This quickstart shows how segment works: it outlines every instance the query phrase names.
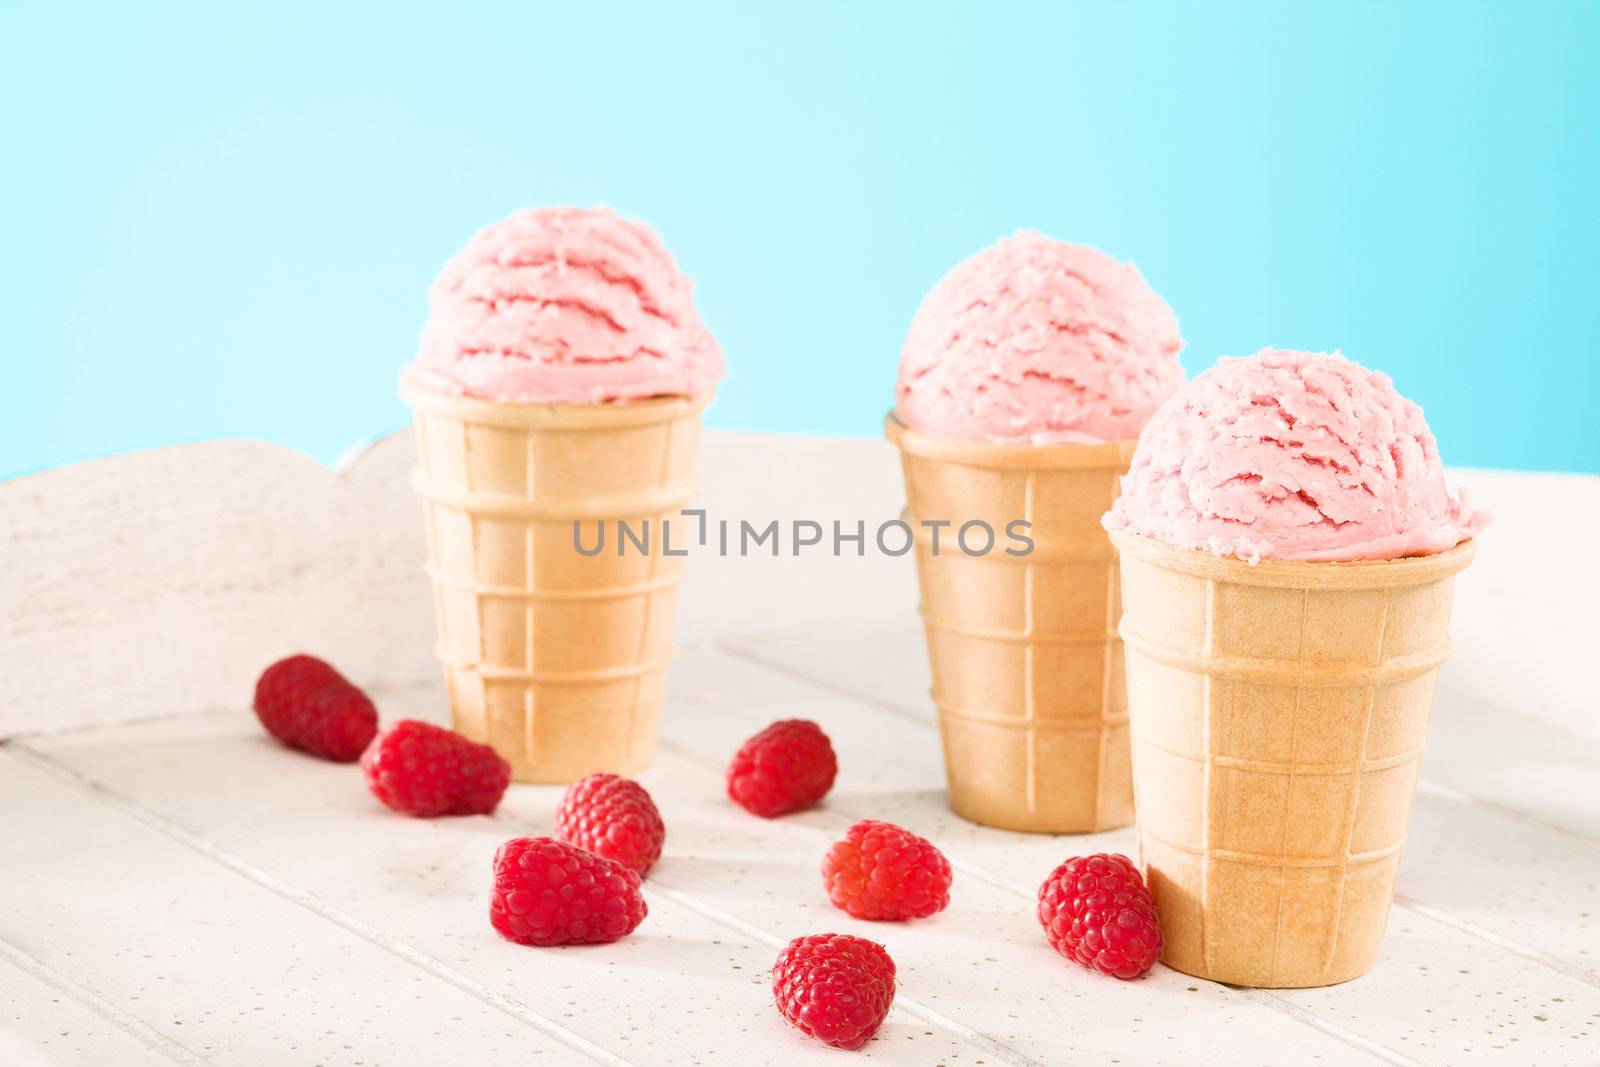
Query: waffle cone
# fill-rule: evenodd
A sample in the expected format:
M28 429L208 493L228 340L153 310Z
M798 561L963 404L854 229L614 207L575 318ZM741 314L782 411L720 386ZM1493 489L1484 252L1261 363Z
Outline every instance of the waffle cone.
M1379 562L1332 563L1265 561L1255 564L1172 547L1120 530L1111 537L1121 551L1127 669L1141 858L1160 911L1166 964L1189 974L1238 985L1279 988L1329 985L1362 975L1376 962L1392 899L1438 671L1449 653L1448 623L1455 575L1472 560L1473 541L1434 555Z
M901 452L916 547L921 599L952 808L966 819L1001 828L1045 832L1090 832L1126 825L1134 816L1121 642L1115 630L1120 607L1117 554L1099 523L1131 458L1134 441L1094 444L1008 445L940 438L909 430L890 415L885 433ZM996 532L996 545L988 554L968 556L955 537L963 523L980 519ZM1008 523L1028 519L1034 547L1027 555L1009 556ZM936 556L925 521L947 520ZM981 547L982 531L974 527L972 548Z
M406 382L401 392L414 409L419 462L413 483L423 500L441 660L456 730L492 745L511 762L517 781L565 782L599 770L631 775L647 766L653 754L665 672L671 653L671 615L684 560L663 553L663 519L673 518L696 490L694 467L700 412L710 397L652 399L627 403L573 406L500 403L437 393ZM621 520L637 534L648 527L648 550L619 545ZM603 527L604 550L586 557L574 545L575 521L588 551ZM687 545L689 529L682 520L670 524L673 553Z

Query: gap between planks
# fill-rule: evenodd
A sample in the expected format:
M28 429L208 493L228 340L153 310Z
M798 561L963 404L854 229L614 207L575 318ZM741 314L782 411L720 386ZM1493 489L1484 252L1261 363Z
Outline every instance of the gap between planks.
M48 729L22 729L10 734L0 734L0 747L32 740L68 737L102 729L143 726L170 722L208 715L232 714L238 712L240 705L235 703L185 708L187 709L104 721L85 721ZM375 683L363 686L363 692L374 699L401 696L430 689L436 683L420 681L400 684Z
M108 724L85 724L59 731L31 732L0 739L0 746L196 852L400 958L599 1063L630 1067L629 1063L513 999L466 976L438 960L328 904L313 895L243 861L131 799L37 751L26 743L29 738L79 733L110 726L129 726L191 717L190 712ZM65 977L40 970L44 966L0 940L0 956L79 1002L158 1052L179 1063L205 1063L188 1050ZM1220 986L1397 1067L1416 1067L1417 1062L1269 991ZM1600 976L1405 896L1396 896L1397 905L1588 985L1600 988ZM733 657L770 672L930 728L925 717L718 639L700 644L704 650ZM1038 1062L904 995L896 997L896 1006L1015 1067L1032 1067ZM1476 806L1562 836L1594 849L1600 842L1498 804L1427 782L1418 782L1421 791L1457 804ZM777 947L785 941L680 891L654 884L647 891L747 936ZM1030 901L1034 893L962 860L951 859L952 866L979 881ZM664 740L661 744L683 758L719 772L698 755ZM420 684L374 687L385 691L404 692L428 686Z
M1395 906L1433 920L1595 988L1600 988L1600 974L1555 958L1539 950L1490 931L1470 921L1402 895L1396 895ZM759 653L718 640L713 650L819 690L916 722L921 728L932 731L935 725L924 717L827 680L820 680L792 666L769 659ZM1476 806L1599 850L1600 842L1494 803L1455 790L1419 781L1419 791L1465 806ZM1034 893L963 862L951 858L951 865L980 881L1032 900ZM1249 991L1262 996L1252 998L1279 1005L1289 1014L1306 1021L1317 1018L1266 991ZM1345 1041L1351 1039L1365 1047L1371 1043L1331 1023L1317 1026ZM1383 1046L1371 1046L1402 1063L1414 1062ZM674 749L685 758L697 761L695 753Z
M22 743L3 742L4 749L95 800L108 805L187 848L458 989L598 1063L618 1067L633 1065L533 1010L307 892L243 860L111 788ZM31 976L64 993L173 1062L192 1066L209 1062L154 1029L0 939L0 955ZM1282 1014L1395 1067L1421 1067L1415 1061L1265 991L1220 987ZM906 995L896 995L895 1006L1014 1067L1045 1067L1040 1062ZM657 884L646 891L763 944L781 948L787 941L686 893ZM1029 891L961 860L951 859L952 868L1028 901L1034 897ZM694 764L709 767L703 758L663 739L662 747Z
M931 1025L944 1029L960 1039L1015 1067L1046 1067L1046 1065L897 991L892 1004ZM656 884L650 891L704 917L761 942L780 949L787 945L787 941L689 894ZM662 746L679 755L682 751L661 741Z
M915 723L925 729L936 732L936 724L924 716L826 679L820 679L792 666L742 646L717 639L708 649L714 653L726 655L802 683L820 691L843 697L861 705L871 707ZM1420 779L1416 785L1419 792L1463 806L1478 807L1512 821L1519 822L1567 839L1583 847L1600 851L1600 837L1592 837L1552 823L1499 802L1478 797L1462 791ZM1536 950L1523 949L1523 954L1537 959ZM1587 981L1596 982L1600 977L1590 974Z
M1587 985L1600 989L1600 975L1520 943L1444 911L1421 903L1398 893L1395 898L1395 906L1404 908L1541 965Z
M463 974L439 960L329 904L305 890L243 860L132 799L14 738L0 740L0 747L100 802L107 804L187 848L403 960L606 1067L635 1066L514 999ZM893 1005L1012 1067L1042 1067L1046 1065L911 998L897 993ZM647 895L658 896L720 925L765 944L781 948L787 941L684 893L655 884L645 886ZM186 1065L207 1063L142 1022L84 991L74 995L115 1024L127 1029L153 1048ZM63 977L53 984L70 992L79 988ZM0 957L11 946L0 940ZM129 723L102 724L123 727Z
M1292 1019L1296 1022L1313 1028L1357 1050L1397 1067L1423 1067L1418 1062L1358 1034L1354 1033L1299 1006L1282 1000L1266 991L1237 988L1216 983L1208 983ZM951 867L962 874L1033 903L1036 899L1036 893L1005 879L996 877L983 869L947 854ZM658 743L663 749L688 762L716 771L721 771L700 754L662 738ZM856 819L835 802L830 802L830 810L838 812L851 822ZM694 902L687 905L712 917L717 910ZM937 1013L930 1012L930 1023L944 1018ZM744 930L746 925L729 915L729 920ZM783 944L779 940L773 939L773 944Z
M22 743L9 741L3 748L25 762L54 776L98 802L104 803L185 847L435 977L600 1064L610 1067L631 1067L635 1066L521 1003L461 973L441 961L327 903L308 892L246 862L135 801ZM187 1063L205 1060L183 1060Z
M1579 846L1600 852L1600 837L1590 837L1580 832L1547 822L1503 803L1474 796L1456 789L1419 779L1417 787L1418 792L1462 806L1480 808L1506 820L1532 827L1564 838Z
M39 960L14 944L0 937L0 959L22 973L92 1013L148 1050L185 1067L205 1067L210 1061Z

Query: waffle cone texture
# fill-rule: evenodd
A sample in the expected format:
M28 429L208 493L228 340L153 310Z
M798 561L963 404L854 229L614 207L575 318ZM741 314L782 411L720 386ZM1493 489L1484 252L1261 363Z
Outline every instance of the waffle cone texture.
M1374 965L1387 922L1438 673L1449 652L1448 623L1455 577L1473 558L1472 540L1431 556L1358 563L1267 561L1255 564L1167 546L1124 530L1111 534L1121 552L1128 695L1133 729L1133 764L1141 858L1160 912L1166 964L1192 975L1237 985L1278 988L1328 985L1356 978Z
M568 782L591 772L637 773L652 760L666 669L672 650L671 617L684 559L663 552L663 520L671 519L673 553L688 546L691 526L676 515L696 490L695 465L701 411L711 397L674 397L601 405L512 404L442 394L405 382L401 392L414 409L419 462L413 481L424 507L438 641L455 729L491 745L510 761L519 782ZM593 551L601 528L606 539L597 555L583 555L575 545L574 522L586 551ZM621 521L638 537L648 528L648 547L622 540Z
M1008 829L1043 832L1091 832L1126 825L1134 818L1121 640L1115 630L1121 604L1117 554L1100 524L1131 458L1134 443L1019 445L957 440L913 432L890 415L885 434L901 451L916 552L921 600L952 809L971 821ZM984 555L967 555L956 541L961 525L980 519L996 532L996 546ZM1028 519L1034 547L1027 555L1008 555L1007 524ZM919 523L948 519L935 555L932 532Z

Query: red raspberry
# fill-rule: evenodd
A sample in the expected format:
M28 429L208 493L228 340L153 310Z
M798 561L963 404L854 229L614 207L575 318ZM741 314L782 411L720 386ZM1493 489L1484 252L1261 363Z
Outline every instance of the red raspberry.
M816 723L806 720L783 720L774 723L745 742L734 757L727 770L727 793L730 798L755 815L769 818L805 809L818 803L832 787L837 771L837 760L828 738Z
M391 725L372 742L360 759L370 790L385 805L404 814L423 817L493 813L506 789L511 777L511 765L489 746L476 743L450 730L417 720L402 720Z
M823 881L832 904L859 919L900 921L931 916L947 907L952 874L948 859L930 842L894 824L875 820L863 820L850 827L844 840L834 843L822 862Z
M541 946L611 942L630 934L646 916L648 910L637 873L622 864L549 837L519 837L503 843L497 851L493 863L494 878L490 904L490 922L507 941Z
M664 823L649 793L636 782L613 774L596 773L574 782L565 793L555 815L556 836L561 840L623 864L643 876L660 856L665 834Z
M262 673L255 686L253 707L264 728L283 744L333 761L348 762L358 759L377 731L377 710L364 693L346 680L334 667L319 659L302 653L275 662Z
M1049 875L1039 890L1038 915L1050 943L1062 955L1116 978L1133 979L1147 972L1159 957L1163 942L1153 899L1136 867L1124 855L1097 854L1068 859Z
M859 1049L880 1027L890 1008L895 992L895 965L883 946L869 940L844 934L821 934L794 939L781 951L773 968L773 993L781 1015L802 1032L840 1049Z

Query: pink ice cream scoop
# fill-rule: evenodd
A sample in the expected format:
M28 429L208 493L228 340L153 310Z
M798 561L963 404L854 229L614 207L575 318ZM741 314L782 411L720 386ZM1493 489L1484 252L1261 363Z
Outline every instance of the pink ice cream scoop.
M431 312L421 336L418 356L405 373L416 384L438 391L516 403L593 404L660 396L704 394L723 376L722 352L694 309L691 285L648 226L605 209L544 208L521 211L479 232L445 266L430 291Z
M1183 344L1174 314L1135 268L1092 248L1064 243L1031 231L1020 231L958 264L929 292L913 320L900 357L896 417L909 428L951 438L1020 443L1096 442L1133 439L1155 409L1183 383L1177 356Z
M1490 516L1473 510L1465 494L1448 490L1437 446L1419 407L1397 393L1390 378L1335 354L1264 349L1247 358L1225 358L1185 386L1154 415L1143 432L1120 494L1104 521L1109 528L1124 528L1166 544L1254 561L1262 558L1319 561L1382 560L1443 551L1486 527Z

